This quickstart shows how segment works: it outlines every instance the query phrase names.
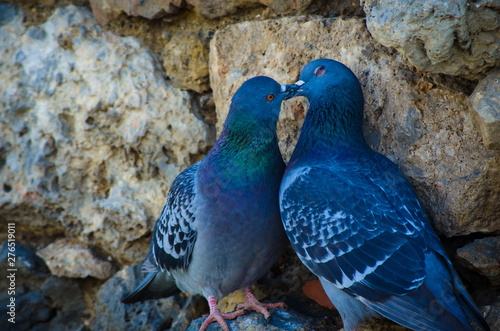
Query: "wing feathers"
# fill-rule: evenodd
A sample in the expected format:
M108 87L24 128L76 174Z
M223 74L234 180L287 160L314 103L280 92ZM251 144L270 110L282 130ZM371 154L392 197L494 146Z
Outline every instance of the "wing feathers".
M155 225L154 234L150 249L150 254L149 263L162 270L168 271L179 268L186 268L189 264L196 239L197 234L194 228L195 219L194 214L195 207L193 203L195 196L195 177L198 166L196 164L181 173L175 180L170 189L166 203Z
M346 173L323 168L310 167L306 169L296 171L292 178L284 179L286 186L281 188L281 211L284 224L293 246L299 256L309 268L338 286L346 289L351 288L351 292L359 291L371 298L382 298L394 294L404 294L412 292L423 280L425 274L423 253L427 248L425 241L419 238L419 231L424 227L421 219L416 219L404 206L402 199L417 199L415 195L409 197L396 194L388 194L376 182L372 182L368 174L357 176L355 170L351 169ZM400 217L399 211L406 217L411 217L411 222ZM398 185L406 183L396 178ZM402 261L412 261L412 263L402 263ZM372 185L367 187L366 181ZM405 276L391 276L395 274Z
M292 169L284 178L285 185L280 189L280 209L286 231L297 254L307 267L321 279L347 294L349 298L358 299L370 309L407 327L416 330L472 330L465 316L469 317L485 330L489 329L451 266L420 205L414 190L395 165L386 160L384 166L391 169L382 173L379 169L357 169L351 164L341 168L315 166L302 169ZM348 328L354 328L358 321L349 310L341 313ZM350 309L350 305L340 299L337 303ZM438 253L442 260L429 258Z

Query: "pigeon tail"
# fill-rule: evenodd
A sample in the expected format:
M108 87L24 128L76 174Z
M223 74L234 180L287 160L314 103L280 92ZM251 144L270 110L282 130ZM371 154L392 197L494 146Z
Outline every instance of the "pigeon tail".
M146 276L134 291L133 291L121 300L123 304L130 304L142 301L153 299L165 298L180 293L180 291L175 284L175 280L168 276L166 272L162 272L152 272L147 274Z
M437 269L436 265L441 266L442 272L436 276L434 283L442 282L442 278L437 278L442 275L447 277L451 280L452 291L455 300L450 301L445 297L440 298L444 303L445 308L454 314L458 318L460 318L463 322L468 323L467 318L468 318L478 325L482 330L489 331L490 329L474 302L457 273L447 258L441 254L433 252L426 256L426 263L428 271ZM433 293L439 294L438 289L432 289ZM445 292L441 288L441 293Z
M367 306L384 316L404 326L417 331L437 331L474 330L467 318L471 318L483 331L490 331L489 327L472 300L458 276L446 258L432 251L426 254L426 277L424 282L415 292L402 296L392 296L383 302L375 302L367 300L362 300Z

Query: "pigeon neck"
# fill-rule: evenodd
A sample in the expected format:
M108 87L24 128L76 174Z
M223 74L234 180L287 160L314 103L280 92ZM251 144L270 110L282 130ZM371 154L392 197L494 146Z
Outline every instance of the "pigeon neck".
M228 182L237 181L242 178L250 178L259 179L273 168L279 166L283 163L279 149L275 130L276 124L274 120L274 128L271 129L273 123L267 124L262 122L236 121L232 122L230 118L225 124L223 131L212 149L206 159L205 165L208 177L216 176L223 182Z
M363 107L358 104L352 104L348 102L341 103L337 100L333 101L322 98L310 101L308 111L295 150L293 157L308 151L314 151L319 154L323 151L331 152L361 148L365 148L367 145L362 135Z
M277 144L276 135L276 129L277 121L267 120L255 121L255 120L235 118L229 114L219 138L214 147L217 147L216 151L219 153L232 153L250 151L257 152L260 150L265 150L270 148Z

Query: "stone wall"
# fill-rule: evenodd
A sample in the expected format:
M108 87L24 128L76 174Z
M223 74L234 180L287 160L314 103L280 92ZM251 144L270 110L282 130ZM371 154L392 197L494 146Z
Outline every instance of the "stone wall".
M410 5L406 1L252 0L225 1L163 0L128 1L114 0L24 0L0 4L0 241L7 242L7 223L15 223L18 274L16 279L17 327L28 328L118 330L186 329L192 320L208 311L204 300L186 295L127 306L120 303L120 298L140 280L139 264L146 254L155 220L165 201L170 184L180 171L202 158L212 146L226 116L232 94L246 80L257 75L268 75L283 83L295 82L303 65L316 58L332 58L347 64L360 79L365 95L365 137L372 147L398 164L414 186L429 217L456 266L493 329L500 330L500 56L500 5L494 1L455 1L450 3L420 0ZM292 308L289 315L280 314L267 330L291 328L336 330L342 326L338 314L308 298L322 302L310 289L315 280L290 250L255 287L261 298L282 299ZM289 159L307 110L307 103L301 99L284 102L277 130L284 159ZM401 328L380 320L366 329L396 330ZM263 330L262 322L254 314L230 324L253 323ZM235 293L220 304L230 311L242 295ZM0 252L2 270L7 270L7 243ZM10 300L5 291L1 290L0 301ZM9 286L6 279L1 280L2 289Z

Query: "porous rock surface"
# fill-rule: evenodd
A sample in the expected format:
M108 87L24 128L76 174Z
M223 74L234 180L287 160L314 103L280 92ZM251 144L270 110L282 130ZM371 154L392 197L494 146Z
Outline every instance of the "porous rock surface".
M130 266L118 272L103 285L100 288L96 296L96 318L91 327L91 330L140 330L144 331L149 330L161 330L168 329L174 331L184 331L193 319L197 318L208 311L208 306L205 299L199 296L190 297L183 294L173 297L156 300L151 300L138 303L131 305L124 305L119 301L129 293L131 288L138 286L143 277L140 266Z
M463 0L449 1L419 0L415 1L395 0L380 1L372 0L362 0L366 14L366 24L374 39L388 47L394 47L403 53L411 63L420 70L451 75L458 75L473 79L479 78L490 68L500 65L500 3L496 1L482 0L473 1Z
M162 51L161 55L163 60L163 64L173 84L183 89L192 90L199 93L207 92L210 88L208 74L208 58L209 54L208 49L208 36L200 36L199 31L183 31L180 33L173 35Z
M100 279L106 279L113 275L114 271L111 263L97 258L93 254L89 248L76 244L68 243L67 239L61 239L39 250L38 254L45 262L53 275L60 277L77 278L94 277Z
M314 0L232 0L228 1L222 0L186 0L187 4L193 6L195 11L206 18L213 19L222 17L236 12L241 8L259 5L264 5L277 12L296 11L301 11L307 8Z
M0 60L2 64L0 75L1 114L0 125L0 163L2 183L0 201L1 219L17 222L18 231L34 233L47 232L74 237L105 252L114 260L131 263L140 261L145 253L127 249L149 232L154 221L165 200L169 185L180 171L188 166L214 142L213 130L193 114L191 95L167 83L158 59L135 38L121 38L111 32L103 32L87 9L70 6L55 10L50 19L39 27L24 27L22 11L15 12L8 23L0 26ZM147 240L142 243L143 249L147 249Z
M500 287L500 236L490 237L475 240L475 241L457 250L457 254L460 262L469 269L476 271L483 276L487 278L491 285L495 287Z
M105 24L112 20L116 19L120 14L124 13L130 16L138 16L150 19L157 19L169 15L176 14L185 6L185 2L182 0L134 0L130 1L118 0L90 0L90 5L96 20L101 24Z
M486 77L481 80L470 97L469 98L470 106L483 139L483 144L489 149L500 150L500 69L495 69L488 73Z

